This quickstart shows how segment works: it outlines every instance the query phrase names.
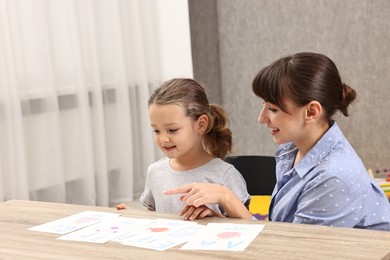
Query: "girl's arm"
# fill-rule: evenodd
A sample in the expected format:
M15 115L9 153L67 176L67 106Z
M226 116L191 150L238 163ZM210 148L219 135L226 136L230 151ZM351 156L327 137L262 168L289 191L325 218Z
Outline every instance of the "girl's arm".
M193 184L186 185L163 192L166 195L183 194L180 199L190 206L198 207L202 205L209 204L220 204L224 208L227 213L229 217L248 219L252 219L252 215L245 206L235 194L229 189L223 186L218 184L208 183L191 183Z

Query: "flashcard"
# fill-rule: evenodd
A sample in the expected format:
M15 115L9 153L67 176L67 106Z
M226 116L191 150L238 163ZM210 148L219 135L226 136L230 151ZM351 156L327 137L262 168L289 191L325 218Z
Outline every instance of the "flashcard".
M100 222L76 231L65 235L56 239L96 243L104 243L117 237L131 232L142 227L148 225L154 221L150 219L140 219L124 217L115 217L107 219Z
M180 249L201 250L218 250L239 251L243 251L256 237L260 233L265 226L262 224L244 224L222 223L209 223L206 228L202 231L194 238L190 240L184 245Z
M142 247L155 240L169 235L184 228L193 226L198 224L194 222L178 220L160 219L156 219L153 223L135 231L131 233L113 239L113 241L119 242L123 244L128 245Z
M156 250L161 251L163 251L173 247L184 243L188 241L192 238L196 236L197 234L206 228L206 226L202 225L195 225L186 227L185 228L157 239L137 245L139 247Z
M27 229L30 230L43 232L59 234L63 235L64 234L69 233L82 228L99 222L105 219L121 215L119 214L109 213L105 212L89 211L83 211L83 212L53 221Z

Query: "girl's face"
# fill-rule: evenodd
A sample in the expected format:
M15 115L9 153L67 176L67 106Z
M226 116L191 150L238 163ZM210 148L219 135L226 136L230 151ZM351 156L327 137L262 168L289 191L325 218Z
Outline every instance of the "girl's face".
M202 146L202 137L203 133L202 129L199 125L199 120L195 121L191 118L185 115L185 111L183 107L175 104L159 105L153 104L149 106L149 114L150 120L154 133L154 140L156 144L164 153L169 158L183 159L187 158L190 160L199 154L199 152L203 152L204 150Z
M258 122L261 124L266 124L268 128L270 128L274 141L278 145L283 143L292 142L298 146L303 142L305 142L305 120L306 106L298 107L294 102L287 98L285 101L286 108L289 113L287 113L281 110L280 107L268 102L263 102L263 107L258 118Z

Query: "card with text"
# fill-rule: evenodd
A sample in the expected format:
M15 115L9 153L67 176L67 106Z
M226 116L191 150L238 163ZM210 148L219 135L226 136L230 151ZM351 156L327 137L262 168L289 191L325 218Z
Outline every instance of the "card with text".
M202 225L194 225L192 226L185 227L185 228L162 237L142 243L138 243L136 247L139 247L156 250L161 251L163 251L173 247L184 243L188 241L206 228L206 226Z
M119 236L129 233L133 231L149 224L154 221L150 219L142 219L123 217L115 217L107 219L100 222L76 231L65 235L56 239L96 243L105 243Z
M218 250L239 251L243 251L256 237L264 228L264 224L244 224L222 223L209 223L206 228L195 237L182 246L181 249L198 250Z
M160 238L165 237L169 235L185 228L193 226L198 224L195 222L178 220L162 219L156 219L153 223L135 231L119 237L112 240L124 244L134 246L145 247L149 243L154 241Z
M92 211L83 211L83 212L53 221L40 225L27 229L30 230L43 232L59 234L64 234L69 233L82 228L86 227L90 225L95 224L105 219L119 216L120 214Z

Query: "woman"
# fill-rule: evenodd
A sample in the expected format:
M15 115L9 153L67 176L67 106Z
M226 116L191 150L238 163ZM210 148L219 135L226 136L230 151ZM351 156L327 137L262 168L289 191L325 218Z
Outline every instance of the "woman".
M390 205L384 193L369 176L361 160L342 133L336 122L332 118L338 110L345 116L348 116L348 107L356 97L356 91L342 82L335 64L325 55L314 53L298 53L277 60L260 71L253 81L252 87L255 94L263 100L263 107L258 119L259 123L268 125L275 143L279 145L275 155L277 164L276 171L277 182L273 191L269 213L269 220L274 221L384 230L390 230ZM253 218L249 211L239 203L232 192L220 185L195 183L167 191L164 194L186 193L180 198L188 205L198 206L210 203L217 203L223 206L230 217Z

